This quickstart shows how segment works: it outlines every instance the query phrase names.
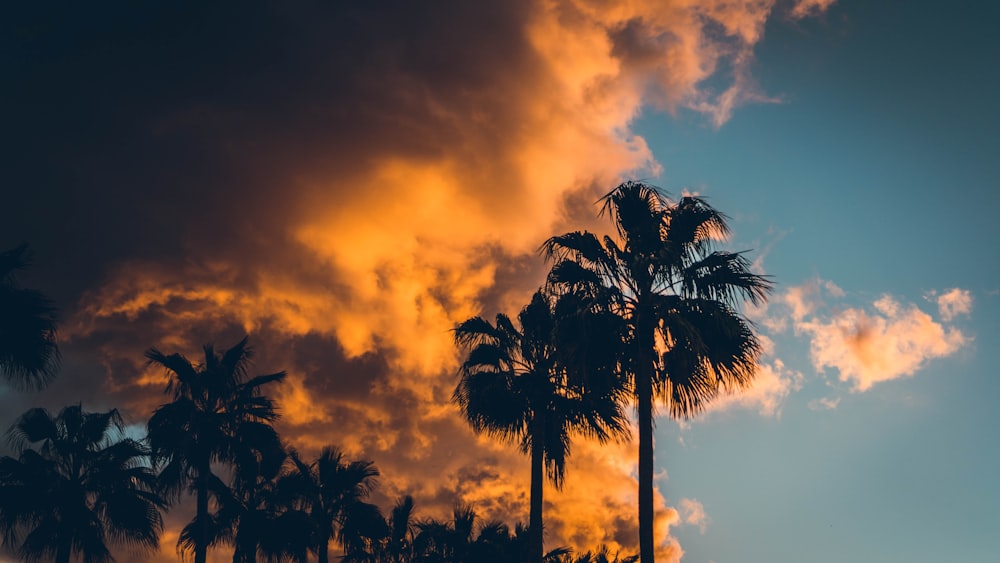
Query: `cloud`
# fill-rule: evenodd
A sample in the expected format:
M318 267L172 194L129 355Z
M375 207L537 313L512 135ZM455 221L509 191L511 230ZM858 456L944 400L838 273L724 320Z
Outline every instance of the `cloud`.
M797 324L796 329L811 337L811 357L817 370L831 367L838 370L840 380L851 383L855 391L865 391L876 383L913 375L930 360L951 355L971 340L957 328L944 326L912 304L902 304L888 294L875 301L871 309L849 308L826 318L818 318Z
M971 298L968 291L956 288L941 293L931 292L930 296L938 305L940 322L911 303L905 303L890 295L884 295L864 307L833 308L830 304L846 298L846 293L832 282L816 279L800 286L792 286L776 300L778 307L757 313L765 318L764 326L784 330L787 324L782 317L790 320L796 334L807 336L810 341L810 358L818 372L833 367L841 381L849 383L854 391L868 391L875 383L911 376L933 359L949 356L969 343L972 338L951 324L957 316L971 312ZM834 408L837 400L824 399L810 403L810 408Z
M705 534L710 521L701 502L693 499L683 498L679 501L679 510L684 523L690 525L697 526L701 534Z
M931 293L931 297L936 296L936 301L940 317L946 322L952 322L957 316L970 314L972 307L972 299L970 291L958 288L952 288L938 295Z
M596 225L594 200L626 175L657 175L661 167L631 124L646 107L699 112L720 127L741 103L766 100L749 75L753 51L777 5L773 0L729 0L614 3L584 1L470 3L453 0L429 8L417 2L249 5L235 13L220 5L158 5L101 18L82 6L56 20L26 4L6 21L31 68L12 68L10 106L22 108L5 126L17 143L10 155L9 182L34 188L15 193L11 209L51 209L51 202L66 202L50 214L18 213L0 228L37 242L39 258L50 255L54 297L65 303L64 372L44 400L124 407L137 422L163 401L163 374L143 363L143 351L151 346L197 359L201 343L229 346L249 331L260 372L288 370L289 380L273 391L284 409L281 434L308 454L334 442L354 458L373 458L383 471L381 501L412 492L424 515L444 515L456 501L476 502L490 516L512 520L525 516L527 462L516 451L473 436L450 402L458 356L449 329L472 314L516 311L545 276L535 249L551 234ZM603 541L632 550L635 540L633 447L598 448L581 441L568 469L566 492L550 494L551 544L587 548ZM771 359L745 403L773 415L794 382L793 372ZM656 536L665 559L677 560L683 552L668 532L680 517L659 498ZM2 394L4 412L19 413L28 399ZM183 508L169 522L182 523Z
M837 408L842 398L839 397L833 398L825 397L817 399L808 402L807 407L811 410L817 411L824 410L832 410Z
M757 411L761 416L772 417L780 416L782 405L791 393L800 389L805 377L798 371L788 368L783 361L775 356L775 346L772 339L763 334L758 336L762 349L762 357L758 364L755 377L751 387L745 390L721 396L709 403L704 416L737 408Z
M825 11L837 1L835 0L797 0L791 11L791 15L796 18L800 18L817 15Z

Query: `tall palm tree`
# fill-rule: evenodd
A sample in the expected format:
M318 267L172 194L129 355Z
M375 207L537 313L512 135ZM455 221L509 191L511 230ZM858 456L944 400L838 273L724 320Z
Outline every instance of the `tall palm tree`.
M196 365L180 354L165 355L153 347L145 354L150 363L164 367L170 376L166 392L173 395L173 400L157 408L147 424L152 463L161 470L159 476L165 492L176 498L185 488L194 490L196 497L196 513L191 541L195 554L195 563L205 563L213 519L208 510L211 484L218 479L212 472L212 462L233 464L237 459L260 452L280 449L280 439L271 424L280 417L272 399L261 394L262 387L285 378L284 372L248 377L248 370L252 352L245 339L219 355L211 345L204 346L204 362Z
M27 245L22 245L0 253L0 375L17 388L24 389L45 387L55 376L59 366L59 353L56 340L55 308L50 300L38 291L22 288L16 283L15 274L30 264Z
M560 353L561 319L558 312L562 309L557 299L538 290L518 316L520 329L504 314L497 315L494 324L476 316L460 324L454 331L457 344L470 348L467 359L460 368L460 380L454 393L454 399L475 431L485 433L505 441L518 443L523 453L529 454L531 467L529 529L532 561L538 563L543 559L542 514L545 473L558 489L562 485L566 459L570 452L570 434L576 432L591 436L601 441L627 435L627 423L618 395L623 390L615 385L598 385L598 377L582 377L573 368L581 364Z
M108 544L121 544L140 552L155 552L162 527L161 511L166 503L156 493L156 475L148 466L148 449L133 439L111 436L111 430L123 431L122 421L116 409L101 413L87 413L78 405L65 407L55 418L45 409L36 408L25 412L8 431L8 440L19 456L0 458L0 530L4 547L15 550L20 558L30 562L51 559L58 563L68 563L75 554L88 563L114 562Z
M639 508L640 554L642 563L654 562L653 513L653 432L654 396L664 400L670 416L685 419L698 413L720 392L745 388L753 382L760 346L749 322L737 311L741 300L763 303L773 284L766 278L752 273L744 254L714 250L714 242L729 235L727 218L698 197L684 197L673 203L652 186L639 182L624 182L602 198L602 215L609 215L618 238L576 231L549 239L542 247L548 258L555 261L549 276L550 284L586 295L620 318L625 330L615 332L596 345L625 348L627 355L619 370L630 384L636 402L639 436Z
M284 480L281 486L298 498L300 509L308 514L313 527L312 549L317 553L319 563L327 563L329 559L329 543L333 539L340 543L346 553L357 555L359 551L364 551L372 541L383 537L388 533L387 529L372 530L385 527L385 521L376 507L365 501L377 485L378 470L372 461L346 461L341 451L334 447L325 447L315 462L306 464L293 449L289 454L295 468L293 473Z

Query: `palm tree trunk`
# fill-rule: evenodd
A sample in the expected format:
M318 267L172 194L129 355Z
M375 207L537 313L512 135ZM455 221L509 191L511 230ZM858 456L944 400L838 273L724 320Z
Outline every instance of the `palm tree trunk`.
M328 533L323 533L319 539L317 553L318 559L318 563L328 563L328 550L329 542L330 538Z
M640 563L654 563L655 557L654 548L653 525L654 512L653 507L653 481L654 459L652 414L652 377L648 374L636 374L636 384L638 419L639 445L639 465L638 469L639 491L639 519Z
M206 462L200 464L198 471L196 491L196 517L198 521L197 539L195 547L195 563L206 563L207 559L207 549L209 528L208 513L208 477L210 470L210 466L206 459Z
M543 527L542 520L544 469L543 461L544 449L544 442L540 430L540 424L534 423L535 428L532 434L531 455L530 509L529 520L530 559L534 563L541 563L543 559Z
M55 563L69 563L71 558L72 550L71 536L67 533L63 533L64 537L60 538L55 558Z

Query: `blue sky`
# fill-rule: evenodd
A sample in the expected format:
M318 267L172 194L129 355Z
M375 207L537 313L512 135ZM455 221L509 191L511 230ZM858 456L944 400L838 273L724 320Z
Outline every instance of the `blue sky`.
M970 340L951 354L922 363L912 376L878 383L862 393L839 381L837 368L816 369L809 354L810 334L775 334L776 355L804 376L800 389L790 393L776 416L762 417L750 412L716 414L683 427L662 420L658 429L657 462L670 476L660 484L667 498L692 497L702 502L710 521L702 534L694 525L677 531L689 562L992 561L1000 495L994 479L1000 469L1000 415L992 402L1000 388L988 351L998 337L999 264L991 241L1000 240L997 135L1000 130L1000 75L992 64L1000 54L1000 45L988 25L1000 13L985 3L872 3L841 1L823 17L793 26L771 25L757 50L755 73L764 92L783 98L781 103L743 107L717 131L690 114L646 114L636 125L665 167L661 185L697 190L734 217L734 247L766 252L763 268L778 281L778 294L816 279L830 280L845 291L829 315L854 306L869 310L882 294L912 304L941 320L927 292L959 287L970 291L972 310L952 324ZM812 410L806 405L822 396L840 400L833 410Z

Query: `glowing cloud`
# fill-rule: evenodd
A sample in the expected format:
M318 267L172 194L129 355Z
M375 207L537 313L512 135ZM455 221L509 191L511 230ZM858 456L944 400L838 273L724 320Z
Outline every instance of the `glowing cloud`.
M836 368L840 380L851 384L853 391L865 391L876 383L913 375L932 359L949 356L970 342L972 338L950 324L959 315L971 312L971 299L969 291L955 288L940 294L933 292L928 297L938 305L941 322L936 320L913 304L906 304L889 295L884 295L865 307L830 308L827 301L844 299L846 293L832 282L816 279L803 285L789 288L776 302L779 306L767 311L758 311L757 315L769 319L779 319L784 315L790 318L795 332L809 337L811 362L819 372L827 368ZM838 400L820 399L809 404L814 410L836 408ZM764 326L783 328L785 323L773 320Z
M805 377L799 372L788 368L780 358L775 357L774 343L768 336L760 335L759 339L762 346L762 357L757 367L756 375L750 388L741 392L721 396L709 404L705 416L736 408L755 410L762 416L773 417L780 416L782 406L786 398L793 392L801 388Z
M527 461L515 451L472 436L450 403L458 357L450 330L458 322L481 312L515 311L544 278L536 247L552 233L594 226L594 200L626 175L656 175L660 166L630 124L646 106L700 112L720 127L741 103L765 99L748 74L753 52L776 5L775 0L688 0L616 2L556 0L544 2L479 4L460 2L432 13L420 4L405 3L403 16L387 21L380 10L352 4L350 17L312 17L281 10L280 52L302 55L285 66L242 59L210 69L220 91L240 91L246 98L231 104L210 95L172 100L167 111L146 118L157 138L185 146L231 175L171 173L156 193L163 204L156 223L135 219L134 239L161 242L168 224L170 244L153 245L102 270L108 278L87 292L64 330L70 347L89 350L104 367L109 398L141 414L165 400L141 359L147 346L196 355L198 345L210 340L223 347L250 331L262 368L285 369L292 375L276 392L285 410L281 433L306 453L335 442L351 456L374 459L383 472L382 500L412 492L423 515L442 515L458 501L475 502L487 516L512 520L526 516ZM549 494L550 543L587 548L602 542L632 551L637 538L633 446L598 447L581 441L569 463L565 492ZM766 363L750 395L727 399L774 416L799 377L775 359ZM658 497L657 538L663 560L678 560L683 552L668 532L681 516ZM830 2L797 3L793 15L812 13ZM96 201L113 200L121 194L94 194ZM217 14L220 34L229 14ZM803 305L798 320L813 312ZM340 34L323 25L344 26Z

